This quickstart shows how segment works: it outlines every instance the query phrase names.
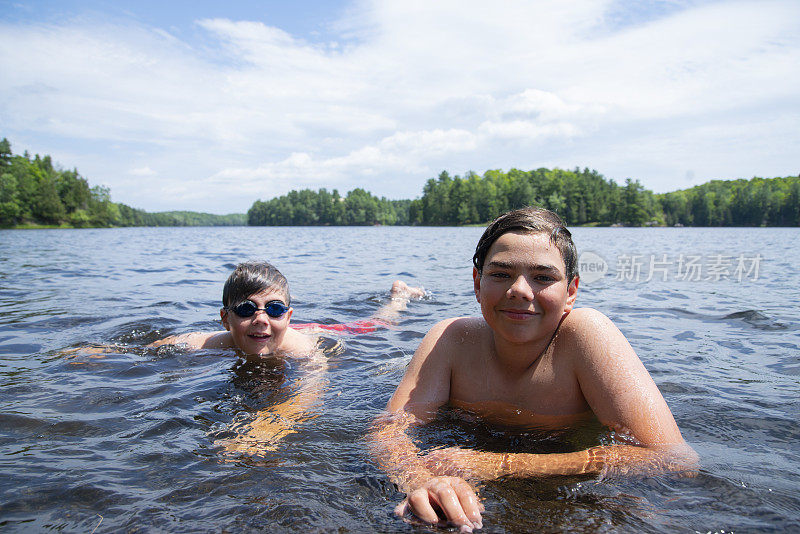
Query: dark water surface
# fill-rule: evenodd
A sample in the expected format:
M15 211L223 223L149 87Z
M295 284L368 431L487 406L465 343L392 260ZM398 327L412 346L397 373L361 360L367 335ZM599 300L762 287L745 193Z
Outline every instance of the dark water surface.
M471 288L471 256L481 228L142 228L137 229L0 231L0 530L7 532L241 532L270 531L407 532L432 530L402 522L391 513L401 496L369 459L364 440L370 421L385 405L420 339L439 318L479 313ZM579 250L597 253L610 272L594 282L586 270L577 304L597 308L610 316L628 337L662 391L684 435L701 456L703 466L697 478L662 476L643 478L502 480L484 484L484 532L800 532L800 279L797 229L578 229L574 231ZM344 338L344 351L331 356L328 383L317 416L283 439L278 449L253 455L226 456L214 442L233 422L247 417L292 383L292 368L266 377L261 388L242 378L233 355L144 350L142 346L167 334L216 329L222 284L234 265L246 259L269 259L290 279L296 322L352 321L368 316L387 300L390 284L397 277L430 290L430 298L412 303L395 329ZM121 348L100 358L68 356L62 351L89 344L116 344Z

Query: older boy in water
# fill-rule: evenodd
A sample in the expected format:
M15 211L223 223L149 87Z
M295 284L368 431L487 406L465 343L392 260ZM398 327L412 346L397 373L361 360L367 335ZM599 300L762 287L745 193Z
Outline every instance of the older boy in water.
M257 453L274 448L278 440L293 431L295 425L314 415L312 411L324 387L327 358L317 349L320 331L340 333L361 333L374 331L378 327L388 326L406 306L410 299L424 296L423 289L410 287L401 281L395 281L391 290L391 300L377 311L371 319L348 324L305 324L290 326L292 312L288 283L278 269L266 262L249 262L239 264L224 284L220 317L225 330L216 332L198 332L172 336L156 342L151 345L181 345L189 349L236 349L251 359L277 358L281 360L289 358L297 360L302 371L302 377L287 400L260 411L253 420L234 423L230 429L236 433L234 438L218 442L229 451Z
M473 260L474 293L483 313L481 318L464 317L448 319L435 325L421 342L387 408L388 414L378 419L371 437L374 456L407 497L395 510L401 516L410 511L426 523L448 522L466 531L482 527L482 506L471 483L505 476L522 477L696 469L697 455L684 441L670 411L656 385L622 333L601 312L586 308L573 310L578 290L577 253L570 234L556 214L543 209L527 208L503 214L489 225L478 243ZM630 442L595 447L571 453L548 454L488 452L460 447L437 449L423 455L405 431L411 426L429 423L443 404L462 408L498 424L530 428L534 426L555 428L579 425L592 417L629 438Z

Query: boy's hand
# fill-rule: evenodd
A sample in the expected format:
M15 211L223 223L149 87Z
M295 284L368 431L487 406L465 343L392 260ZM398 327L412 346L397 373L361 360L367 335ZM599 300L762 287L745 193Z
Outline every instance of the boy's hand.
M404 501L395 508L395 513L402 518L409 510L421 520L431 524L451 524L457 526L463 532L471 532L482 527L481 513L484 509L472 487L463 478L453 477L433 477L409 493Z

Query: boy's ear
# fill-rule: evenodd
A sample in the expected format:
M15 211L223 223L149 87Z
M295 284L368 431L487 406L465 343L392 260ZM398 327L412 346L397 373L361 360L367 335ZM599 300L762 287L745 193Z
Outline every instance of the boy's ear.
M230 328L228 320L228 311L221 307L220 311L220 315L222 323L226 331L230 331Z
M474 291L477 301L480 302L480 283L481 275L478 271L476 267L473 267L473 273Z
M577 291L579 283L579 277L576 275L570 283L568 287L568 293L564 311L567 312L571 311L573 309L577 296Z
M287 312L287 324L288 324L291 318L293 312L293 308L290 307Z

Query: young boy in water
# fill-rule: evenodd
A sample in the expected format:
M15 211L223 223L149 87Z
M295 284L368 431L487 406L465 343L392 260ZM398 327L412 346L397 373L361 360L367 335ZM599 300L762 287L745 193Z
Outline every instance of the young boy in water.
M238 265L224 285L220 315L225 330L216 332L197 332L168 337L151 345L181 345L189 349L236 349L249 358L291 358L298 361L302 376L286 400L260 411L253 420L234 423L229 429L235 433L235 438L216 442L230 452L245 452L251 454L274 449L278 440L290 433L297 424L313 416L312 411L324 387L327 358L317 349L319 339L316 334L325 331L340 333L365 333L390 324L405 307L410 299L425 296L421 288L410 287L401 281L395 281L391 290L391 300L368 320L347 324L326 325L313 323L290 326L292 312L288 283L278 269L266 262L246 262Z
M473 286L483 316L446 319L433 327L422 341L387 407L388 414L378 419L370 437L374 456L407 497L395 510L400 516L409 511L427 523L448 522L466 531L482 527L481 506L471 482L507 476L522 477L696 469L697 456L685 442L659 390L622 333L601 312L586 308L573 310L578 290L577 253L570 234L556 214L543 209L529 208L508 212L491 223L479 241L473 259ZM574 427L595 417L602 423L628 437L631 441L560 454L499 453L456 447L434 450L423 455L407 434L408 427L429 423L444 404L470 411L485 420L506 426L555 428Z
M197 332L168 337L151 344L157 346L166 344L183 345L190 349L224 349L235 348L247 355L296 354L309 354L314 351L318 340L317 336L311 334L323 330L347 333L362 333L374 330L377 326L385 326L403 310L410 299L425 296L421 288L410 287L400 280L394 282L391 291L391 300L373 315L372 319L349 324L327 325L314 323L298 325L294 328L289 325L293 310L290 306L288 282L281 272L268 262L247 262L239 264L224 284L220 317L225 330L216 332Z

